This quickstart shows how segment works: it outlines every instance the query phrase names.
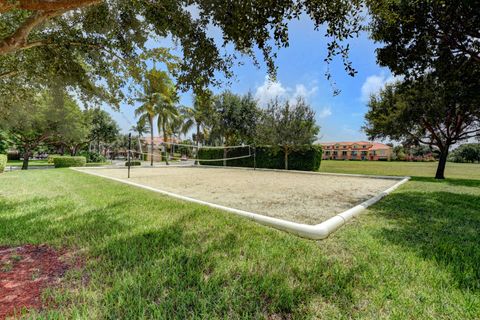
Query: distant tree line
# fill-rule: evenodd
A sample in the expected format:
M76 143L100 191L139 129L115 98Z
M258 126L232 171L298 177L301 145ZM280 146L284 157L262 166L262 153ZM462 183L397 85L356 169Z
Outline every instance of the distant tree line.
M24 100L16 102L15 109L0 115L0 152L4 153L9 149L15 150L23 160L22 169L27 169L30 158L36 154L66 154L74 156L80 154L86 155L88 160L95 161L104 161L110 146L115 143L119 135L119 129L117 124L106 111L97 108L81 109L77 101L61 87L55 87L50 90L43 90L28 96Z
M319 129L315 119L315 112L302 97L294 101L273 99L266 108L261 108L251 93L240 95L227 91L216 95L206 88L195 95L193 107L180 106L175 84L169 77L167 72L153 69L147 73L143 87L143 92L138 93L138 100L141 104L135 111L138 121L135 127L139 136L150 132L151 140L150 152L153 153L153 133L156 128L163 137L163 141L168 142L174 138L180 140L192 131L191 143L198 147L202 145L219 146L248 145L268 145L273 146L273 150L283 149L285 156L285 167L288 168L288 155L299 148L313 143L316 139ZM174 152L166 143L166 152ZM224 158L228 157L228 149L224 149ZM153 165L153 156L151 156L151 165Z
M480 143L468 143L460 146L453 150L448 160L454 162L467 163L480 163Z

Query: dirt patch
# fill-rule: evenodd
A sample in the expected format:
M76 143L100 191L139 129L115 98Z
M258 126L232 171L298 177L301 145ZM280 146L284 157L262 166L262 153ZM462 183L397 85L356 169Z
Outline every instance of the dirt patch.
M129 181L171 192L185 196L235 208L249 211L286 220L309 224L317 224L370 198L396 184L398 180L351 176L346 176L285 172L244 170L229 168L189 167L164 167L159 168L132 168ZM109 177L118 178L126 180L127 173L125 169L96 169L90 168L83 171L101 174Z
M41 295L44 289L50 286L58 284L61 278L69 267L70 263L67 263L63 256L69 254L65 251L58 251L46 245L25 245L17 247L5 247L0 246L0 319L17 314L25 310L42 308L42 302Z

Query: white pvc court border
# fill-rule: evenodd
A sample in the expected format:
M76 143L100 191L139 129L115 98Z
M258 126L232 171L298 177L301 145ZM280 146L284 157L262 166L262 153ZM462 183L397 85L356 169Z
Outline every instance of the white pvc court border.
M296 171L285 171L273 169L260 169L263 171L269 171L312 174L326 175L347 176L400 180L396 184L386 190L356 206L349 209L317 225L310 225L293 222L233 208L185 196L159 189L147 186L127 180L111 177L98 173L84 171L82 168L70 168L73 170L84 173L101 177L155 192L182 200L199 204L222 210L251 219L261 224L292 233L305 238L317 240L327 238L329 235L342 226L349 220L363 212L367 208L380 200L408 181L410 177L377 176L371 175L325 173ZM88 169L108 169L100 167L89 167ZM248 168L226 167L229 169L250 169Z

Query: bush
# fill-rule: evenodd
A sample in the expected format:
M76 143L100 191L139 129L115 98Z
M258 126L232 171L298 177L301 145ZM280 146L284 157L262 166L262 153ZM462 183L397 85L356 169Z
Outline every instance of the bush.
M288 164L289 170L314 171L318 170L320 166L322 155L322 147L313 145L315 146L306 146L301 149L290 154L288 158ZM282 150L276 152L270 147L257 147L255 152L256 154L256 167L259 168L280 169L284 169L284 154ZM218 159L224 157L224 149L199 149L199 159ZM229 160L226 162L227 166L240 167L254 167L254 158L253 155L251 157L239 159ZM248 147L247 147L228 150L227 158L230 158L244 156L248 154ZM223 166L223 161L200 161L200 164L205 165Z
M106 156L105 158L102 154L95 152L91 152L85 151L87 152L82 152L80 155L85 157L88 164L89 163L99 163L106 162Z
M1 174L4 170L7 162L7 155L1 154L0 155L0 172Z
M139 161L130 161L130 166L140 166L141 164L141 162ZM128 166L129 164L128 160L126 163L125 161L125 166Z
M53 158L53 163L54 161L55 168L74 167L81 167L86 165L86 158L82 156L70 157L72 156L57 156Z
M47 163L52 164L54 163L54 158L57 157L61 157L61 155L57 154L51 154L53 155L48 155L47 158Z

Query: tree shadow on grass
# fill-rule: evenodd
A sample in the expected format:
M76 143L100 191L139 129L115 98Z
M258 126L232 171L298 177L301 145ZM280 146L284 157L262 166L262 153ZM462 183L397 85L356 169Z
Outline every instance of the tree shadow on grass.
M372 209L376 212L389 219L395 221L394 227L381 230L379 236L395 244L403 246L414 251L422 257L433 261L448 270L456 281L459 288L466 290L480 290L480 270L479 266L480 258L480 197L477 195L448 192L429 192L405 191L391 194ZM471 186L476 183L467 180L454 182L463 185ZM417 181L431 181L416 178ZM440 183L451 183L451 181L445 181Z
M202 223L203 216L186 214L170 225L153 231L110 241L98 254L102 259L102 267L108 278L105 282L111 288L102 303L105 313L113 317L134 318L141 314L149 318L266 318L270 317L287 318L293 315L302 318L302 307L308 306L311 299L321 296L343 309L348 310L353 302L352 286L358 270L346 268L328 260L313 249L314 244L273 231L257 233L249 227L243 228L230 228L220 231ZM278 244L285 241L282 247Z
M77 210L74 202L57 202L62 196L56 197L37 197L19 201L10 201L0 200L0 243L8 245L31 243L49 243L59 246L80 245L94 242L110 235L123 231L126 227L119 217L114 216L111 212L103 209ZM120 200L109 205L108 210L122 207L125 203Z
M478 179L467 179L449 178L442 180L440 180L428 177L412 177L411 180L412 181L426 182L433 183L449 185L455 186L476 187L480 188L480 180Z

